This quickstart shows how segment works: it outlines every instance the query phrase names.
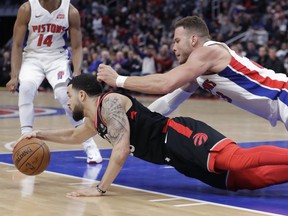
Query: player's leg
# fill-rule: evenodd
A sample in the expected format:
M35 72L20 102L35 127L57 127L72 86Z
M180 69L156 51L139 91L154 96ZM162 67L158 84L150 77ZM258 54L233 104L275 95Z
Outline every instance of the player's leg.
M19 114L21 130L21 134L24 134L32 131L34 120L34 107L33 103L34 99L37 94L38 87L39 87L45 77L40 65L37 64L37 60L33 59L34 62L32 64L31 60L25 60L24 58L19 75L19 84L20 82L19 91L18 104L19 110Z
M288 149L275 146L266 145L249 148L242 148L235 144L228 145L219 152L215 158L215 168L223 170L238 170L259 167L257 166L276 165L288 165Z
M237 171L230 171L227 180L227 189L234 191L236 191L240 189L249 189L251 190L258 189L274 185L288 182L288 165L274 165L270 166L263 166L255 168L245 169Z
M59 59L54 61L53 67L51 66L48 71L49 71L46 75L46 77L53 89L55 99L61 104L64 109L67 116L72 125L76 127L83 123L83 121L75 122L73 118L72 119L72 114L70 110L67 105L68 99L69 99L67 93L67 85L68 81L71 76L70 70L69 67L69 62L67 59L61 60L63 59ZM87 163L100 163L102 162L102 158L99 150L93 138L91 137L83 143L82 144L87 155Z

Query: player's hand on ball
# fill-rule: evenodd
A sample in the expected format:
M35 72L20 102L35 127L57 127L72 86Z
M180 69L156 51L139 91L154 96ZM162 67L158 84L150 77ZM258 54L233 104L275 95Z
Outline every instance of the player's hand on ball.
M35 130L29 133L27 133L21 136L12 146L13 150L17 144L22 140L27 138L28 139L35 137L36 139L38 130Z

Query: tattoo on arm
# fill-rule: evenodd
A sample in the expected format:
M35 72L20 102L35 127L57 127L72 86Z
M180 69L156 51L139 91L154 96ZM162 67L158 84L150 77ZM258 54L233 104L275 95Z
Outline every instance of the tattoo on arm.
M124 107L123 107L119 98L115 96L110 96L103 99L101 113L103 119L107 125L108 132L109 136L109 138L112 144L115 145L122 139L123 135L129 131L129 124Z

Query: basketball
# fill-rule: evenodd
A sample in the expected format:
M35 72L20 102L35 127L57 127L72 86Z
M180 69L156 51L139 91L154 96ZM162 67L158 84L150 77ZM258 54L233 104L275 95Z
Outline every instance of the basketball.
M28 139L24 139L22 140L14 147L13 152L13 161L17 169L22 173L28 175L37 175L41 173L48 167L50 160L50 151L46 143L43 141L39 139L35 138L32 138Z

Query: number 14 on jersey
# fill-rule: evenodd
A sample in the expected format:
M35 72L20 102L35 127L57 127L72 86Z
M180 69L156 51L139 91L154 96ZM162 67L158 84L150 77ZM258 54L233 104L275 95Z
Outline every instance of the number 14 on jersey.
M38 41L37 46L40 46L45 45L49 47L52 45L52 41L53 35L49 35L44 38L44 36L45 35L41 34L40 33Z

